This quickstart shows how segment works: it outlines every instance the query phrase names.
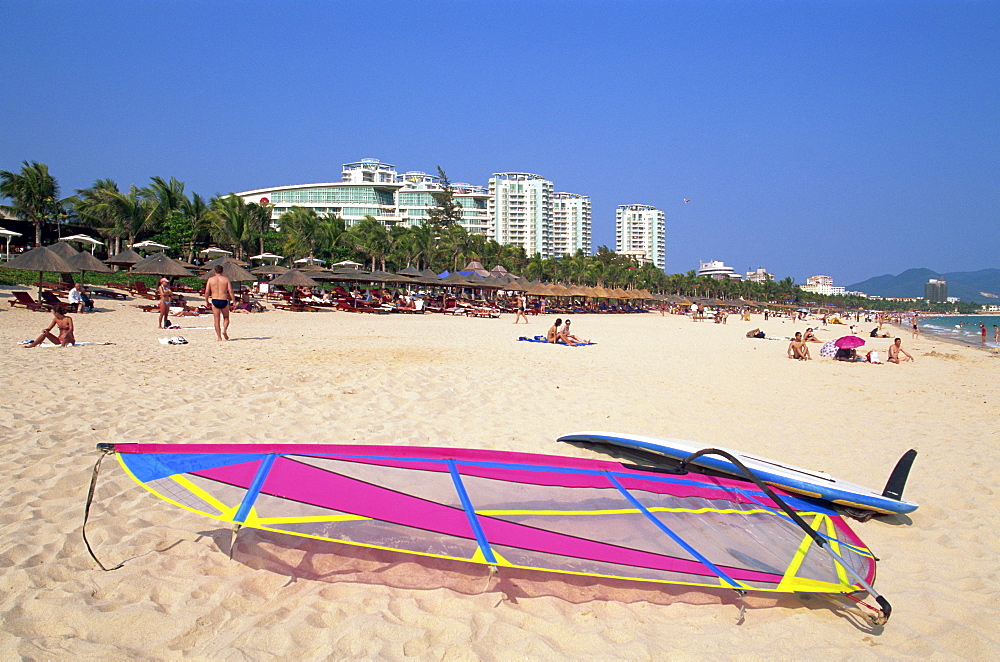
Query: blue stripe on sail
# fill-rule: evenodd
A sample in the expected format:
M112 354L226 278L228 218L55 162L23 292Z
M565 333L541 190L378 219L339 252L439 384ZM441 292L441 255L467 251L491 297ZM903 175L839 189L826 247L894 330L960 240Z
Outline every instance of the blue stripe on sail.
M143 483L174 475L188 473L215 468L253 462L265 458L266 454L230 454L198 453L120 453L120 457L135 477Z
M263 459L253 480L248 488L246 493L233 519L236 523L241 524L245 522L263 486L269 472L275 460L278 456L274 454L267 454Z
M473 531L479 547L486 561L493 564L497 562L470 500L454 460L448 459L446 462L457 492L470 525Z
M731 578L723 571L692 547L650 512L644 505L622 486L618 480L608 472L607 477L618 490L655 525L694 558L704 565L734 589L742 588L742 585Z

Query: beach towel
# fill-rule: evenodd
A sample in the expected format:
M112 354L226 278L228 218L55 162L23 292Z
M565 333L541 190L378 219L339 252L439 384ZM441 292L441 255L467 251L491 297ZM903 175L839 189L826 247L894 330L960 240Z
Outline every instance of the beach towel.
M531 338L523 336L518 338L519 341L522 341L538 343L553 344L561 346L574 347L594 345L597 344L593 342L574 344L576 345L566 345L562 343L548 343L544 336L535 336Z
M78 342L67 345L74 347L80 346L103 345L112 345L115 343L109 342ZM58 345L47 342L44 343L35 347L59 347L62 345ZM30 344L32 340L26 340L20 341L16 344L25 345Z
M188 344L188 342L185 338L178 336L167 338L160 338L158 339L161 344L168 345L179 345Z

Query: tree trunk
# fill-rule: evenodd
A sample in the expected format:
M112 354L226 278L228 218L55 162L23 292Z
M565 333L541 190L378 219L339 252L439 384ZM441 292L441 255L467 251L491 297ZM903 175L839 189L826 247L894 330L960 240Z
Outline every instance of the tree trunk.
M41 246L42 225L41 222L35 222L35 246L36 248Z

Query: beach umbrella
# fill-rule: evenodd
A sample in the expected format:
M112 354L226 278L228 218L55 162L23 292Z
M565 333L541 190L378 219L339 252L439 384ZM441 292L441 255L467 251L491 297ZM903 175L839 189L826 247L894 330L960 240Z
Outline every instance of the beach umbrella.
M250 260L261 260L272 259L279 260L284 259L284 256L277 255L265 252L261 254L247 258Z
M131 273L136 274L147 274L165 276L194 276L196 275L174 260L170 258L164 253L157 253L135 264L131 269Z
M129 266L138 263L144 259L132 249L127 249L105 260L105 263L120 266Z
M422 276L432 278L436 278L440 279L440 276L435 272L428 268L426 268L420 272Z
M22 234L20 233L2 228L0 228L0 236L6 236L6 250L5 254L9 257L9 250L10 240L12 236L22 236Z
M242 267L249 266L243 261L224 255L203 264L200 268L209 270L213 269L217 265L223 265L226 263L230 263L238 265Z
M839 348L850 349L856 349L864 345L865 345L865 340L858 336L850 335L836 339L834 342L835 346Z
M43 279L43 272L71 273L77 270L64 259L46 247L38 247L22 254L1 265L0 268L26 270L39 272L38 298L41 298L41 283Z
M345 260L332 264L331 267L352 268L356 269L362 267L363 265L354 261L348 260Z
M459 273L453 273L440 280L440 284L444 285L462 287L467 287L473 285L466 278Z
M294 261L295 264L311 264L309 265L318 264L325 264L324 260L317 258L310 257L306 257Z
M825 343L820 347L819 354L821 357L830 358L834 358L837 351L837 347L834 340L832 340Z
M278 276L270 282L273 285L280 285L292 287L315 287L319 285L317 282L307 275L300 271L292 268L285 273Z
M218 265L212 265L211 269L199 277L204 281L214 275L214 266L222 266L222 274L234 282L243 282L256 280L255 275L227 257L223 257L218 261Z
M290 269L276 265L267 264L250 270L251 273L257 275L279 275L287 272Z
M75 255L67 259L67 263L74 267L76 271L80 271L83 275L80 279L85 282L85 273L88 272L110 273L112 271L105 264L98 260L91 254L84 252L80 252Z
M421 272L414 267L409 266L396 272L398 275L412 277L418 277L422 275Z
M80 252L65 243L57 241L57 242L46 247L48 250L65 259L70 257Z
M132 244L131 248L155 248L166 249L170 247L168 246L154 242L150 240L146 240L138 243Z
M214 255L225 256L232 255L232 251L227 251L223 249L215 247L210 247L199 251L199 254L206 255Z
M92 255L97 245L104 245L103 242L82 234L74 235L58 239L63 242L70 241L90 244L92 249Z

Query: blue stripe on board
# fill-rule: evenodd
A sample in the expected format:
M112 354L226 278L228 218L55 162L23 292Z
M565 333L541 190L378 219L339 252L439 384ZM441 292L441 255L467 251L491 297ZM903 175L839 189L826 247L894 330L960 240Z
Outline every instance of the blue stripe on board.
M607 477L626 499L642 512L653 524L678 544L694 558L711 570L716 575L736 590L744 587L733 579L687 543L655 516L637 499L627 490L620 483L609 471Z
M268 454L263 459L253 480L248 488L246 493L233 519L237 524L243 524L248 516L261 490L269 472L275 460L278 456L274 454Z
M466 491L460 474L454 460L446 460L448 468L464 510L470 525L473 530L478 545L488 563L495 564L497 561L483 530L474 509L470 499Z

